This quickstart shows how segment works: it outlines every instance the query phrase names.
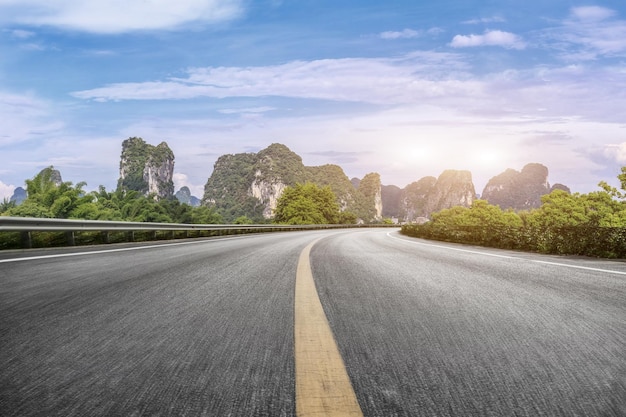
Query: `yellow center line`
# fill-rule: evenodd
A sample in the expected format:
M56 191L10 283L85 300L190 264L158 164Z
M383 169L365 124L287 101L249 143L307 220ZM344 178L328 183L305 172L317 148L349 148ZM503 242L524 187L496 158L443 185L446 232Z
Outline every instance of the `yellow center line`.
M295 361L296 383L296 413L298 417L317 416L363 416L339 351L315 287L309 260L310 250L317 241L308 245L300 255L297 270L295 296Z

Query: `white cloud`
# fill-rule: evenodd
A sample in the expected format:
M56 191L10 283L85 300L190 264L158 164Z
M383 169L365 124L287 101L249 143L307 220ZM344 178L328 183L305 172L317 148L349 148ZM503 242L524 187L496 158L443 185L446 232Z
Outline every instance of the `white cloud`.
M461 23L466 24L472 24L491 23L498 23L507 22L505 21L507 20L500 16L494 16L490 17L486 17L464 21Z
M35 36L35 33L31 31L30 31L18 29L10 31L12 37L18 39L27 39Z
M277 96L387 104L409 102L430 97L440 97L447 94L476 93L477 85L471 81L464 80L462 74L466 66L456 54L428 52L418 52L395 58L352 58L305 61L293 61L282 65L249 67L209 67L188 69L186 78L176 78L160 81L112 84L104 87L71 93L74 97L99 101L181 99L199 97L211 97L215 98Z
M68 28L81 31L100 33L120 33L138 30L171 29L190 22L213 23L226 21L239 17L243 11L243 0L162 0L140 1L114 0L96 0L92 1L74 0L55 1L45 0L2 0L0 4L0 21L30 25L45 25Z
M277 109L269 106L259 106L261 107L246 108L242 108L222 109L218 110L219 113L226 114L235 114L258 113L262 113L272 111Z
M604 156L621 164L626 164L626 141L618 144L610 144L605 146L604 152Z
M14 185L10 185L4 184L1 180L0 182L0 201L3 201L4 199L8 199L12 196L14 191L16 187Z
M180 190L183 186L187 186L191 190L191 195L197 197L201 199L204 194L204 185L200 185L192 184L189 179L188 175L176 171L173 175L173 179L175 190L176 191Z
M604 7L596 6L584 6L582 7L575 7L571 9L571 15L575 18L582 21L599 21L604 20L615 15L617 13L610 9Z
M415 30L407 28L401 31L390 31L382 32L380 35L381 38L390 40L397 39L406 39L415 38L420 36L420 32Z
M259 99L258 106L241 108L231 107L217 111L226 114L238 113L259 116L275 109L266 98L273 96L392 106L420 103L453 108L465 108L477 115L489 115L495 118L510 114L526 114L553 117L574 116L614 122L626 120L626 96L614 93L626 90L626 69L622 66L600 68L575 65L553 68L541 66L522 71L511 70L480 76L469 74L460 54L431 53L410 54L399 58L363 58L308 61L296 61L274 66L244 67L210 67L189 69L186 77L153 82L116 84L74 93L74 97L100 101L189 99L198 97L219 98L255 97ZM282 113L271 111L272 118Z
M521 37L512 33L498 30L494 30L492 31L487 31L482 35L477 35L473 34L469 35L456 35L449 45L455 48L460 48L486 46L500 46L509 49L526 49L526 44Z
M56 132L64 127L63 123L54 119L52 108L48 103L29 94L22 95L0 91L0 119L3 120L0 135L0 146L31 140L31 139Z
M568 19L564 21L562 26L555 30L549 32L550 36L563 43L561 57L573 61L594 60L601 56L626 56L626 21L613 18L618 14L611 9L595 6L573 8Z

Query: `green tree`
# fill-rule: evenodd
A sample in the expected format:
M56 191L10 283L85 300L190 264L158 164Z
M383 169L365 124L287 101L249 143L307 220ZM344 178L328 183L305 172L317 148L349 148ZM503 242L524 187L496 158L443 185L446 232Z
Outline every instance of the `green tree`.
M234 224L253 224L253 220L244 215L245 216L240 216L234 220Z
M551 193L542 197L542 206L522 216L525 223L530 226L542 229L552 229L560 227L584 226L591 227L626 227L626 202L615 200L615 194L608 191L598 191L587 194L570 194L560 190L556 190Z
M274 222L288 224L333 224L338 223L340 213L336 198L330 187L320 187L312 183L298 184L293 187L287 187L278 201L275 213Z
M2 215L9 210L15 207L16 207L16 205L14 201L10 201L8 198L4 198L2 202L1 204L0 202L0 215Z
M74 186L69 182L61 182L58 185L54 177L55 171L52 166L43 170L32 179L26 181L28 197L21 205L11 208L6 213L11 216L32 217L55 218L77 218L76 213L81 205L92 203L93 197L88 194L82 188L87 184L82 182Z

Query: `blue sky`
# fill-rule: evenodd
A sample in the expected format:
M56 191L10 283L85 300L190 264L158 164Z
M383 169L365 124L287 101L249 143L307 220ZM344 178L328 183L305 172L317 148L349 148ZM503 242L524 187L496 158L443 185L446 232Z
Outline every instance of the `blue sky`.
M362 177L369 172L380 172L383 183L402 187L427 175L437 176L445 169L470 169L479 194L489 179L510 167L519 170L529 161L548 165L550 183L564 183L579 192L595 191L600 180L615 184L621 166L626 166L626 2L620 1L518 0L361 1L291 0L152 0L136 2L118 0L0 0L0 198L6 197L45 166L54 165L68 182L87 181L87 190L116 187L122 140L136 135L155 145L166 140L175 154L175 188L186 185L199 197L219 155L258 151L278 141L302 156L305 165L340 164L349 177Z

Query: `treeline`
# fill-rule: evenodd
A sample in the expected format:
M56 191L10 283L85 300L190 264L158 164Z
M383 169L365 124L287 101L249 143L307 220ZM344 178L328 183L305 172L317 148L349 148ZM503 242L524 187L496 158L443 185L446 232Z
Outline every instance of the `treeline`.
M51 167L43 170L32 179L26 181L27 198L19 205L6 200L0 204L0 215L43 218L152 222L198 224L214 224L223 222L221 216L213 209L205 206L195 207L180 203L177 199L156 199L152 196L146 196L136 191L119 189L111 192L100 186L98 191L87 192L82 188L87 184L82 182L75 185L71 182L62 182L58 184L52 179L53 171Z
M626 258L626 166L618 176L623 192L603 182L600 183L601 190L587 194L572 194L559 190L544 196L540 208L524 212L503 211L497 206L489 205L485 200L476 200L471 208L455 207L433 214L431 221L421 225L411 224L402 226L402 233L415 237L509 249L514 249L544 253L580 255L614 258Z

